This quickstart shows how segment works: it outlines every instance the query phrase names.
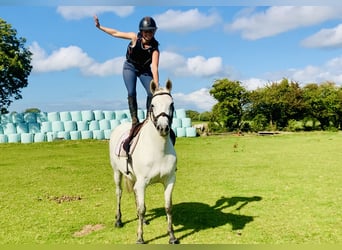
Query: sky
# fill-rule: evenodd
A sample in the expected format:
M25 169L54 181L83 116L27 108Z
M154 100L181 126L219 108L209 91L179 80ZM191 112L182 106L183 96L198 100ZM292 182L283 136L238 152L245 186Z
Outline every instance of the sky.
M332 81L342 86L342 4L335 4L330 1L320 1L327 5L318 5L319 1L303 1L306 5L300 5L298 1L283 1L283 5L277 5L278 1L214 1L202 1L200 5L196 5L196 1L186 1L173 5L167 4L162 1L122 1L82 1L88 5L83 6L77 1L53 1L49 4L45 4L40 1L3 0L0 4L0 17L17 30L17 36L26 38L25 45L33 54L31 63L33 67L27 88L22 89L22 99L14 101L9 108L10 111L22 112L28 108L38 108L42 111L107 110L127 109L127 93L122 77L122 66L129 41L112 37L96 28L93 19L95 13L99 18L101 25L122 31L137 32L139 22L143 16L152 16L156 21L158 29L155 35L160 44L160 59L159 70L161 87L170 79L173 83L172 94L176 108L192 109L199 112L210 111L216 101L209 93L214 81L225 78L240 81L246 89L251 90L285 78L298 82L303 86L308 83L321 83L327 81ZM138 79L138 104L141 109L145 108L146 93Z

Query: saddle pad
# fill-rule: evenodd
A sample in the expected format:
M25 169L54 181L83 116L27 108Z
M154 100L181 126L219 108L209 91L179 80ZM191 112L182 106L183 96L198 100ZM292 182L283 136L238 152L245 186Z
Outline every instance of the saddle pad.
M120 157L127 157L127 154L124 148L123 149L123 145L126 139L129 137L130 131L128 130L129 131L125 131L120 138L117 145L116 146L115 150L115 154ZM135 148L138 141L138 140L140 133L137 133L132 139L130 143L130 150L129 154L131 155L133 152Z

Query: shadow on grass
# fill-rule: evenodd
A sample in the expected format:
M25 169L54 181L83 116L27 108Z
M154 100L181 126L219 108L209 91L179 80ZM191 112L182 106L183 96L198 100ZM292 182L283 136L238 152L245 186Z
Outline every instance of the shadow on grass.
M176 236L179 240L181 240L200 231L212 228L223 226L227 224L231 225L232 230L242 230L246 225L254 220L254 216L241 214L241 210L251 202L260 201L263 199L259 196L247 197L239 197L222 197L216 201L215 205L211 206L207 204L196 202L186 202L173 205L173 224L177 226L181 225L182 227L175 230ZM152 210L147 213L146 218L149 222L159 217L165 216L165 208L157 208ZM149 240L149 242L168 236L168 233ZM222 210L230 208L229 212L224 212Z

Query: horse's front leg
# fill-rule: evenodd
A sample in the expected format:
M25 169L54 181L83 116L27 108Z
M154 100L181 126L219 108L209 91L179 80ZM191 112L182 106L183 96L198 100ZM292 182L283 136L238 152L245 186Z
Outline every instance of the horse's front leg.
M146 210L145 203L144 198L145 200L145 192L146 186L144 182L145 181L139 181L139 180L135 183L134 187L134 191L135 193L137 212L138 216L138 220L137 239L137 244L143 244L145 243L143 237L143 230L144 218Z
M122 217L121 210L121 206L122 188L121 184L122 180L122 173L118 170L114 170L114 179L116 186L116 216L115 227L122 227L123 225L121 218Z
M168 226L169 240L169 244L179 244L179 240L175 237L174 232L172 218L172 195L175 179L176 178L172 178L165 186L164 196L165 198L165 209L167 217Z

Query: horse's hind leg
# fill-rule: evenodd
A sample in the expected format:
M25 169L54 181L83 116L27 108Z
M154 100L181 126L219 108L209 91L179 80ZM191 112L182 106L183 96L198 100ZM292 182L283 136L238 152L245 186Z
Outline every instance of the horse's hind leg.
M134 189L136 201L137 210L138 218L137 240L136 244L143 244L145 243L143 237L143 230L144 218L146 210L145 203L144 198L145 200L145 192L146 186L144 182L145 181L137 181L134 186Z
M114 179L116 186L116 216L115 227L122 227L123 225L121 218L122 217L121 210L121 206L122 188L122 184L121 186L122 178L122 173L118 170L114 170Z
M172 221L172 195L174 184L174 177L173 180L166 184L165 187L164 193L165 201L165 210L166 212L168 225L169 241L170 244L179 244L179 240L175 237L174 232Z

